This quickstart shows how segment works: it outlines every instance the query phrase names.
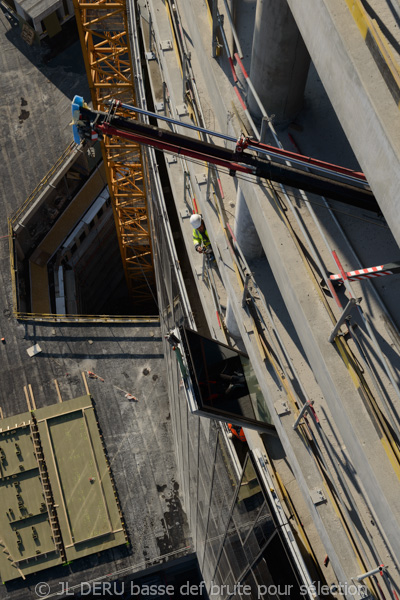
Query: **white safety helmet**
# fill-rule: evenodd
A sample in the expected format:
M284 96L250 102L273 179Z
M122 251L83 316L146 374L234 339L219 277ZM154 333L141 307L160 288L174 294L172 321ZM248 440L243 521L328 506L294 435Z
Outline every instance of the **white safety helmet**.
M190 218L190 222L192 226L194 229L198 229L201 225L202 219L201 215L197 214L193 214Z

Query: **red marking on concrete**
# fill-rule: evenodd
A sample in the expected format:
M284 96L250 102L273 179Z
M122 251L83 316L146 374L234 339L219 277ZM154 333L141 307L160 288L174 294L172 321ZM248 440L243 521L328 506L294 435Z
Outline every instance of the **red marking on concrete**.
M246 106L240 94L240 93L236 86L234 89L236 94L238 98L240 103L241 103L242 107L246 112L247 110Z
M238 81L238 79L236 74L235 69L232 58L230 57L228 57L228 58L230 65L233 76L234 82L237 83Z
M235 53L235 55L234 55L237 62L238 63L243 74L246 79L249 77L238 54L239 53Z

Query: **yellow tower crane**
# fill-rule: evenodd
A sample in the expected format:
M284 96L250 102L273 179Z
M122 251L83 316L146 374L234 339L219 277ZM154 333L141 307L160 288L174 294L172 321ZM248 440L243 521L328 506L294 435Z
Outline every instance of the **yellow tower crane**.
M143 158L140 144L112 137L105 137L101 143L104 162L125 274L131 298L139 302L147 301L151 296L150 286L154 284L154 271L147 205ZM131 57L128 29L126 0L110 0L96 1L74 0L76 18L91 96L94 110L108 111L106 101L112 99L128 104L135 104L134 76ZM126 117L124 109L119 108L116 114Z

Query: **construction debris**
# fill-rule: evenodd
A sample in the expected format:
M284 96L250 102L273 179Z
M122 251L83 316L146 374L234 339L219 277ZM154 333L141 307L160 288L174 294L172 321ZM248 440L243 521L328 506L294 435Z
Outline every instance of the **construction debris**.
M93 379L97 379L103 382L104 382L104 379L97 375L93 372L91 371L87 371L88 377Z
M27 352L30 357L32 357L41 352L42 351L39 345L40 344L35 344L35 345L27 349Z

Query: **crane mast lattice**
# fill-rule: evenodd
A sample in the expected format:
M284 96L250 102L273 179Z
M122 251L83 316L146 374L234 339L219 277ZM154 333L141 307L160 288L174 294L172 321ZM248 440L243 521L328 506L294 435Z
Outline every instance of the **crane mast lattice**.
M143 302L151 298L150 286L154 281L154 271L147 205L144 164L140 143L110 135L101 142L103 157L126 280L131 298ZM82 0L74 0L76 18L91 96L94 110L106 110L106 102L111 98L126 102L132 102L135 98L134 77L129 39L126 0L121 0L86 2ZM117 113L122 117L127 116L121 106Z

